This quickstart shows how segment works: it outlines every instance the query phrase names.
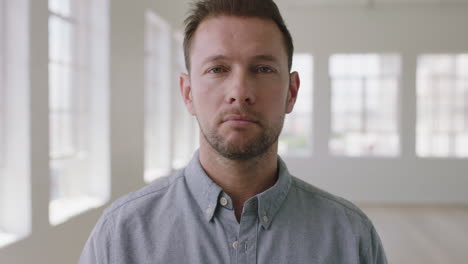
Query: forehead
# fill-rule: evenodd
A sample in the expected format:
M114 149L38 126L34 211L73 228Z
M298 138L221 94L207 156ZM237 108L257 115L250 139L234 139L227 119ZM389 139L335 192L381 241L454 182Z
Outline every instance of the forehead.
M274 56L287 64L287 56L282 34L277 25L271 20L259 18L229 16L224 15L218 16L210 17L201 22L195 33L191 49L191 59L194 63L207 57L219 55L235 58L248 58L266 54Z

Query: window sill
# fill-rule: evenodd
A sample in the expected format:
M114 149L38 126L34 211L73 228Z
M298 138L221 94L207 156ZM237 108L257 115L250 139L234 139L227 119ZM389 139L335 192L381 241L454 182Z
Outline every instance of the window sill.
M6 233L0 230L0 248L4 247L17 241L21 239L22 237L16 234L8 233Z
M68 198L63 198L51 201L49 207L49 221L52 226L55 226L63 223L67 221L71 218L91 209L99 207L105 204L104 200L89 196L82 196L78 197Z
M169 168L156 168L158 169L154 169L145 171L144 179L146 183L150 183L157 179L162 177L167 176L171 173L171 169Z

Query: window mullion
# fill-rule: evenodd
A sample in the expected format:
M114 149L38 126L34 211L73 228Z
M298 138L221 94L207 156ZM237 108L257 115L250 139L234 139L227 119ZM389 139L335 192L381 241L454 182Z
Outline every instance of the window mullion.
M361 108L362 106L361 113L361 119L362 117L361 124L361 133L365 136L367 133L367 120L368 116L367 109L367 91L369 78L365 76L364 75L361 79L361 96L362 94L361 103Z
M452 103L450 109L450 114L451 114L449 122L450 122L449 141L449 155L456 155L456 138L458 133L456 129L456 121L458 104L456 96L456 92L458 88L457 60L456 62L456 60L457 56L454 56L452 60L452 69L454 73L452 78L451 79L450 95L450 99Z

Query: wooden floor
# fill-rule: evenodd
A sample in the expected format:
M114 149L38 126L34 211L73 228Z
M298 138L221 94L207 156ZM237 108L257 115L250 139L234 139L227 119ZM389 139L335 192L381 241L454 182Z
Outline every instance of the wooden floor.
M390 264L455 264L468 263L468 206L394 206L358 205L372 220L381 238Z

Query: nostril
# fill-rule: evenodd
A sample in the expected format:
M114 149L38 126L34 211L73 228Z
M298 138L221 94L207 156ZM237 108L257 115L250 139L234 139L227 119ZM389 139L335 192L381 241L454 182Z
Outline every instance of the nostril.
M255 103L255 98L249 95L230 95L226 97L226 102L230 104L237 103L245 104L249 104L250 105Z

